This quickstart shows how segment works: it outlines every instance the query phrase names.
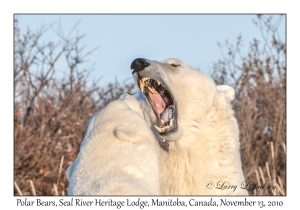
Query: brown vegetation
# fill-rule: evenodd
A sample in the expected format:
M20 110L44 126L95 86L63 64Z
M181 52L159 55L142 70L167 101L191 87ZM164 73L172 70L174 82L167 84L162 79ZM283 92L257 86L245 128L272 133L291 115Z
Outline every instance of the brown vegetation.
M258 195L286 195L286 63L285 59L286 53L286 43L281 41L278 35L278 22L273 21L272 17L258 16L258 20L254 22L262 33L264 44L260 46L258 41L254 40L251 44L247 55L243 56L241 52L241 46L242 38L238 37L236 45L225 43L228 53L223 60L215 64L213 73L213 77L218 84L231 84L234 88L236 92L236 98L233 103L240 130L241 148L242 160L245 177L247 182L252 184L256 183L261 186L265 184L277 188L273 190L263 189L252 190L248 193ZM281 17L276 21L281 21Z
M103 88L100 80L91 82L88 76L90 72L82 68L85 59L92 51L84 53L80 43L84 36L77 35L72 38L65 38L61 33L57 33L61 39L61 43L54 43L40 44L40 38L49 28L43 28L35 34L29 30L24 34L20 33L16 19L15 25L14 80L15 93L14 110L14 165L15 195L66 195L68 184L65 173L68 166L75 158L78 153L80 144L85 134L89 119L94 113L116 98L122 92L137 93L133 82L128 84L120 83L116 81ZM256 190L250 191L250 195L286 195L286 70L285 57L286 51L285 42L281 42L277 35L277 29L267 17L259 16L257 24L262 32L269 32L265 37L263 49L255 39L251 45L247 56L242 56L241 49L241 36L234 47L227 43L228 55L221 61L215 64L212 75L217 83L230 84L236 89L236 97L234 105L241 133L241 145L243 168L247 183L258 182L262 184L266 183L272 186L276 186L276 190ZM61 73L57 64L60 59L65 61L67 70ZM269 44L268 35L272 38Z
M80 41L84 36L77 36L67 39L58 33L61 38L61 43L55 43L40 44L40 37L50 28L43 28L36 34L28 30L25 34L21 34L16 21L15 25L14 80L15 93L14 110L14 166L15 194L32 195L66 195L68 183L65 173L68 166L76 157L82 140L85 134L88 122L91 116L111 101L116 99L121 92L134 92L134 84L121 84L116 81L102 88L101 80L97 80L92 83L88 79L88 71L81 69L81 64L85 62L85 58L91 51L86 53L81 49ZM67 71L60 74L57 63L60 59L66 61Z

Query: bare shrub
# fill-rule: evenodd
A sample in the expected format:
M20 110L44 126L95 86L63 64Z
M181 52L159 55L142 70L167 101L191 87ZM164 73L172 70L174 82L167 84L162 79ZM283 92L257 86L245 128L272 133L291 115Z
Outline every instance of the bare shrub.
M135 85L131 83L120 83L116 81L104 87L101 80L90 81L89 76L91 69L87 70L82 68L85 59L92 51L85 52L80 43L84 36L78 35L68 38L59 33L60 42L40 44L41 37L51 26L42 28L36 34L29 30L22 34L19 29L17 19L15 23L14 80L15 95L14 108L14 195L66 195L68 183L65 174L67 167L77 156L80 144L85 134L89 119L94 113L116 98L122 92L136 93ZM262 32L265 42L261 45L256 39L251 43L248 54L244 57L241 52L242 42L242 37L238 38L236 45L225 44L228 54L221 60L214 65L213 77L218 84L230 84L236 89L236 98L233 104L240 129L241 146L243 169L247 182L276 186L276 190L268 189L258 189L250 191L250 195L286 195L286 65L285 61L286 45L278 36L277 26L272 17L258 16L256 24ZM60 60L65 60L65 66L57 65ZM66 69L63 73L60 69Z
M15 195L66 195L68 183L65 173L67 167L77 156L80 144L85 134L88 122L91 116L109 102L116 99L121 92L135 92L133 83L120 83L116 81L104 87L100 79L91 82L89 78L90 69L83 69L82 65L87 57L94 50L86 52L81 46L81 41L85 36L76 34L72 37L66 38L60 32L56 33L60 38L60 42L56 43L51 42L41 45L41 38L52 26L42 27L40 31L34 33L28 29L25 34L21 34L17 20L15 20L14 55L14 86L15 90L14 113L14 167ZM64 64L57 65L62 59Z
M234 101L234 107L240 130L241 148L243 169L247 182L251 184L256 183L260 185L275 186L276 189L254 189L250 191L250 195L286 195L286 64L285 60L286 52L286 44L280 38L278 32L278 25L283 17L281 15L277 20L273 20L274 16L264 16L258 15L255 23L261 32L263 39L262 45L255 38L251 44L247 55L243 56L241 51L242 43L242 36L238 37L236 45L225 43L228 54L220 61L214 65L213 73L213 77L218 84L228 83L232 85L236 91L236 98Z

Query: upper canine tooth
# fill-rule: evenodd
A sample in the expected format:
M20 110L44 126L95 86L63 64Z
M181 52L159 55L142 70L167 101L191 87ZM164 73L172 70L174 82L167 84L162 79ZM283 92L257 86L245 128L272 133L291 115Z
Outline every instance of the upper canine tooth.
M138 84L140 84L140 88L143 93L144 93L144 91L145 83L143 81L139 81L141 82Z

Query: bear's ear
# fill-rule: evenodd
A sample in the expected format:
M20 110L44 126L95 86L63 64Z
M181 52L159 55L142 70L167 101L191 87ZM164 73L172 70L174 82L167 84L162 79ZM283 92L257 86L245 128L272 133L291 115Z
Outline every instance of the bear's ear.
M219 85L218 84L217 89L222 95L224 95L227 100L228 101L230 102L234 100L235 96L235 92L233 88L227 85Z
M131 142L135 142L135 143L140 141L141 139L137 137L136 132L127 126L120 125L116 127L115 127L113 131L114 136L120 140L123 141Z

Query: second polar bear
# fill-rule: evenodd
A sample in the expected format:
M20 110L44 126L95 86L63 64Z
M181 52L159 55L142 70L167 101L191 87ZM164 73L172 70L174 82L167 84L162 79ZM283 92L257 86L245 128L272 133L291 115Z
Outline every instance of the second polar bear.
M67 173L67 177L70 182L68 192L69 195L159 195L159 153L160 149L158 143L145 120L138 101L132 96L128 94L122 94L119 99L110 103L91 118L85 137L81 145L79 154L75 160L68 168Z
M188 66L184 63L177 59L168 59L162 62L153 61L141 58L137 58L132 62L131 66L133 77L143 93L140 96L144 113L148 113L146 119L151 128L154 133L164 144L168 144L168 159L163 164L160 174L160 192L164 195L248 195L247 190L243 188L244 178L241 161L240 153L238 124L230 103L234 98L235 93L233 89L226 85L217 86L212 79L212 78L199 71Z

